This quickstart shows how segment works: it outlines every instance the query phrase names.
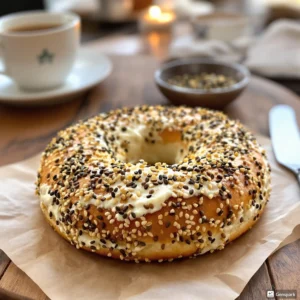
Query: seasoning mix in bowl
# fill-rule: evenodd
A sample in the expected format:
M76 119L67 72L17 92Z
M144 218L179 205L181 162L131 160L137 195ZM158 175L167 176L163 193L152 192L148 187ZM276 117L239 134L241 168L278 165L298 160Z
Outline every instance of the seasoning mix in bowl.
M250 75L248 69L241 65L233 63L228 63L192 58L175 60L162 65L160 69L155 72L155 82L160 90L169 101L176 105L199 106L217 109L222 109L238 97L248 84Z
M234 78L220 74L210 73L202 73L198 74L189 74L177 75L173 77L169 78L167 82L172 85L176 85L176 86L189 88L198 89L209 91L213 89L220 89L229 87L233 85L237 82Z

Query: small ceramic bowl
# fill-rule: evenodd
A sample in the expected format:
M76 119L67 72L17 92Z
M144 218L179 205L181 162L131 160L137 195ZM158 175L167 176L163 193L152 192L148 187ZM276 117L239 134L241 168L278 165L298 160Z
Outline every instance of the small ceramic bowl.
M215 109L221 109L236 99L242 92L249 83L250 74L247 68L239 64L218 62L194 58L190 58L188 59L180 59L164 64L160 69L155 72L155 81L158 87L165 97L169 99L174 105L185 105L194 107L199 106ZM185 87L181 87L168 83L168 79L169 79L177 75L190 74L201 74L202 72L219 74L232 77L236 82L234 85L224 88L213 89L209 91L201 89L196 89Z

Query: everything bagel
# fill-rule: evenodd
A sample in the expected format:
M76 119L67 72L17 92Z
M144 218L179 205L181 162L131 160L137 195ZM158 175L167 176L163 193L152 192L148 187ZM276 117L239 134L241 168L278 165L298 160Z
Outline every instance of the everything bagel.
M38 175L36 192L39 196L41 208L51 226L74 246L106 256L128 261L161 261L190 256L194 256L218 249L223 249L225 245L234 240L253 226L262 214L270 194L270 170L264 150L260 146L253 135L238 122L229 119L224 113L198 108L149 106L142 106L131 109L125 108L102 114L61 131L52 140L42 155L41 164Z

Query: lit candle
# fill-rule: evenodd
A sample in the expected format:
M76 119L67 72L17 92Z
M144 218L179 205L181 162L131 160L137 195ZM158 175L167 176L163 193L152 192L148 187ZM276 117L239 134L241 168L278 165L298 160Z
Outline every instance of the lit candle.
M141 30L166 30L171 28L175 20L175 15L173 12L169 11L164 11L158 6L152 6L141 16L139 24Z

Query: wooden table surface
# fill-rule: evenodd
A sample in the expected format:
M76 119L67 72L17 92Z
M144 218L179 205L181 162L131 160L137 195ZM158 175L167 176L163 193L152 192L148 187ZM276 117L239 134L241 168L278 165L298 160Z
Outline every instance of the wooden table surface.
M102 83L82 96L75 99L71 102L50 107L27 108L4 106L0 105L0 166L27 158L41 151L57 131L80 119L89 117L101 112L126 105L131 106L142 104L166 104L167 102L155 87L152 74L159 64L152 56L111 56L114 67L112 75ZM267 136L269 135L268 124L268 111L272 106L284 103L293 106L300 121L300 101L298 97L286 89L267 80L256 77L253 77L248 88L241 97L226 108L225 112L233 118L239 119L255 132ZM297 289L300 285L300 239L276 252L264 263L245 288L239 299L266 299L266 290L271 288L280 289ZM9 259L4 253L0 251L0 288L32 299L47 299L46 295L20 270ZM15 299L7 296L0 295L0 299Z

